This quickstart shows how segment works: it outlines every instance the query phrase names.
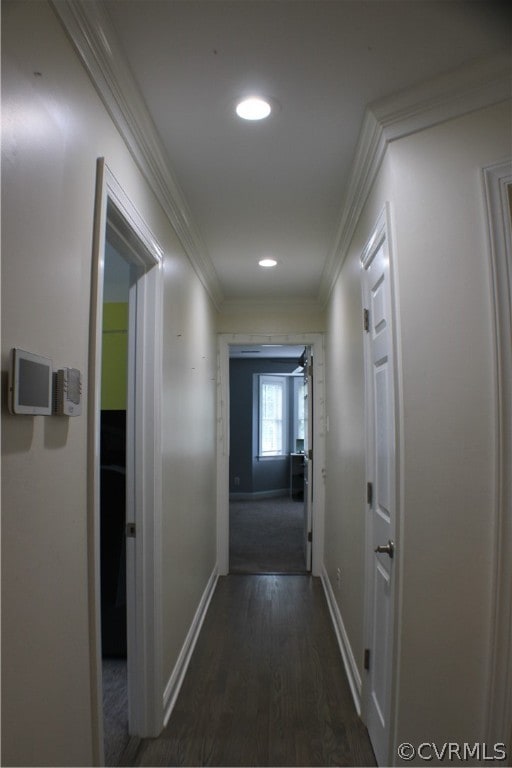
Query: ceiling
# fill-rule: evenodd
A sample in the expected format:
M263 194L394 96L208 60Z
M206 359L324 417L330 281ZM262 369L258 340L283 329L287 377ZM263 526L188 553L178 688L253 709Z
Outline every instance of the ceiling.
M188 206L191 222L204 243L206 256L218 278L225 301L317 300L326 261L333 249L354 154L367 105L465 63L510 47L511 27L505 4L483 0L250 0L103 0L116 36L164 146L170 170ZM242 122L233 114L236 100L250 93L272 98L277 106L268 120L257 123ZM279 262L275 269L262 270L257 259L271 255Z

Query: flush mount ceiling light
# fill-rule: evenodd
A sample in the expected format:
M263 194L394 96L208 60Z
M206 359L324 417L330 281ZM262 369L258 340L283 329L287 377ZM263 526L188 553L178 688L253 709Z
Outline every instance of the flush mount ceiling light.
M264 119L268 117L272 110L271 104L267 101L258 97L250 97L239 102L236 107L236 114L241 118L245 120L256 121Z
M265 258L263 259L262 259L258 262L261 267L265 268L269 268L274 267L277 265L277 261L275 259L271 258Z

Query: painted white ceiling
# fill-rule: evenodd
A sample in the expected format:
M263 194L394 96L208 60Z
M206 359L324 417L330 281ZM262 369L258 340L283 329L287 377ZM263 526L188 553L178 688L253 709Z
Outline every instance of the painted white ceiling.
M332 250L341 215L341 208L365 108L371 103L465 63L510 47L510 18L506 3L475 0L233 0L103 0L121 47L163 143L172 172L186 200L195 230L199 232L227 300L317 300L323 271ZM280 106L266 122L246 124L233 115L237 98L255 93L273 98ZM280 262L275 270L261 270L256 261L271 254Z

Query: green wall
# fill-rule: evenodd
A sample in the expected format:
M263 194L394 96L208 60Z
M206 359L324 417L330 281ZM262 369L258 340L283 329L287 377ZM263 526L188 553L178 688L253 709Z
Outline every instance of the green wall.
M103 306L102 376L101 410L126 410L127 402L127 371L128 349L128 302L106 302Z

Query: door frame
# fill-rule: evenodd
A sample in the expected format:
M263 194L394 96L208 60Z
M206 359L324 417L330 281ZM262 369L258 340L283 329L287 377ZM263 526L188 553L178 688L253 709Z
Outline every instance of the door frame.
M399 334L397 325L398 299L393 255L392 226L390 204L386 203L361 254L361 273L385 241L389 263L390 307L392 327L391 332L393 374L394 378L394 504L394 520L393 599L391 667L389 671L391 687L390 694L388 755L386 765L394 765L396 752L396 729L398 705L398 677L400 646L401 602L401 579L403 553L400 544L401 540L403 497L403 435L402 431L403 419ZM365 521L365 569L364 598L364 648L370 648L373 626L373 521L369 501L365 498L364 507ZM374 483L373 450L373 389L369 372L370 358L367 338L364 338L365 402L365 478ZM365 673L362 680L361 717L366 724L368 717L369 698L371 694L370 677ZM361 279L362 298L364 307L363 273Z
M325 489L324 478L325 456L325 370L324 333L220 333L218 337L217 414L217 564L219 575L227 575L229 571L229 442L230 426L229 403L229 346L237 344L274 344L311 346L313 350L314 364L313 413L313 443L314 447L313 476L314 496L312 514L313 539L312 544L312 575L321 577L323 562Z
M88 385L88 446L89 571L92 714L94 751L97 764L104 764L102 685L100 524L100 431L104 258L107 221L114 212L128 246L137 253L139 263L143 268L130 297L130 307L132 330L129 334L130 352L134 374L134 401L131 424L127 423L127 461L131 451L132 477L127 463L127 484L135 488L133 503L137 537L127 540L127 563L134 564L127 573L127 622L129 707L132 736L157 736L163 725L161 601L161 486L161 411L163 251L103 158L98 158L97 169L91 291L91 314Z
M305 435L304 478L304 552L307 572L312 572L312 544L309 539L309 534L313 529L312 512L313 508L314 470L314 436L313 432L314 420L314 355L311 354L312 348L308 346L305 352L304 380L306 385L307 403L305 403L305 414L307 418L307 427ZM312 449L313 459L309 459L309 449ZM310 480L311 468L313 468L313 476Z
M512 352L511 348L512 302L512 160L483 168L482 178L487 220L487 232L491 279L491 299L493 311L493 330L494 382L496 409L495 414L495 446L496 468L495 475L496 501L495 506L492 599L492 630L488 690L486 738L489 744L508 740L508 750L512 750L512 534L512 479L509 472L512 461Z

